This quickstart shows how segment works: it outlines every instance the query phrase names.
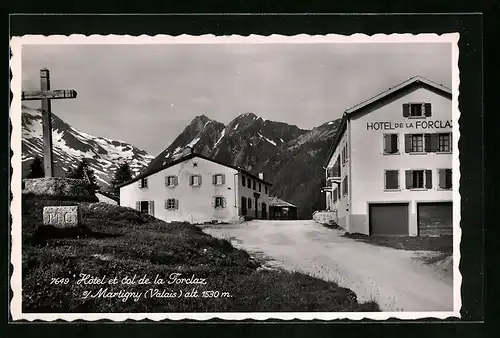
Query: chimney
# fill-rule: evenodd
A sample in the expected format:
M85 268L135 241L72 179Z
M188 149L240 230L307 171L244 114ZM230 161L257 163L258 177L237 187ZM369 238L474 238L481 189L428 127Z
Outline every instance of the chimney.
M258 175L259 179L264 180L264 173L259 173Z

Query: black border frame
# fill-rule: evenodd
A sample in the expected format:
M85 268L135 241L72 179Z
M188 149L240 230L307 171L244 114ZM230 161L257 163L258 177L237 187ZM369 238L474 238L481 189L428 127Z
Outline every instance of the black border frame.
M66 35L71 33L148 35L163 34L177 35L182 34L214 34L218 35L233 34L245 35L252 34L266 35L273 34L293 35L298 34L321 34L332 33L348 35L361 32L369 35L379 33L437 33L460 32L459 46L460 90L459 105L461 113L460 124L461 138L459 142L461 169L460 192L462 196L462 236L460 268L463 276L462 285L462 321L480 323L485 317L484 277L483 234L485 230L484 214L485 194L484 188L483 107L483 53L482 49L483 29L483 16L479 14L452 14L344 15L318 14L301 14L209 15L205 14L156 16L108 16L100 15L68 16L34 15L9 17L10 36L29 34L59 34ZM403 335L419 336L483 336L483 325L458 325L452 322L420 325L423 321L409 323L405 325L385 325L379 322L375 324L352 321L346 324L337 322L322 322L318 325L300 325L307 322L280 322L279 328L288 334L305 335L333 334L350 335L355 328L361 337L369 332L375 336L390 336L399 337ZM68 334L109 336L111 332L122 335L131 336L147 334L152 337L160 336L158 325L121 323L112 325L80 324L47 324L29 325L18 323L9 325L9 332L24 336L29 332L44 336L64 335ZM264 322L248 325L241 325L247 322L232 322L239 325L230 328L228 325L203 322L193 325L160 325L164 329L168 329L170 334L185 334L194 329L211 330L217 328L219 337L240 335L252 327L252 336L261 334L270 327ZM10 274L9 247L2 267L5 273L4 290L9 290ZM41 12L58 12L62 8L44 2L30 7ZM4 169L8 175L2 183L9 192L10 170L10 156L5 156ZM9 129L6 135L5 155L9 154L10 122L7 108L4 118ZM10 319L8 304L11 300L7 293L2 293L3 313ZM3 203L5 225L9 224L8 205L11 195L7 195L7 203ZM9 241L10 232L8 227L1 227L2 240ZM175 13L190 6L178 5ZM434 9L441 12L442 6L435 4ZM496 21L492 21L489 27L493 29ZM489 191L487 197L494 197ZM488 200L490 207L494 201ZM480 223L482 231L478 231ZM397 320L393 323L404 322Z

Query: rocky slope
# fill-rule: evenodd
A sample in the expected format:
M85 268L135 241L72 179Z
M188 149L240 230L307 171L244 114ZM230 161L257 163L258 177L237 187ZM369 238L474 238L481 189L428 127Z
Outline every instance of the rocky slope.
M322 165L338 128L340 120L329 121L311 130L304 130L292 125L281 122L271 121L251 113L245 113L237 117L226 126L203 115L195 117L179 136L151 163L151 167L158 167L176 158L185 146L190 145L194 147L194 151L222 162L241 167L255 174L262 172L267 180L272 183L271 194L297 205L299 209L299 218L310 218L313 211L324 208L324 197L321 193L324 177L324 171Z

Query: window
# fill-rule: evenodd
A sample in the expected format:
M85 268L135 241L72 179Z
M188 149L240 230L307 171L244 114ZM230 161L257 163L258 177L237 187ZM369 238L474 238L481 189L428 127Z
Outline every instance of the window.
M424 138L423 134L406 134L405 137L405 152L408 153L423 153L424 151Z
M242 186L245 187L246 185L246 179L243 175L242 177Z
M154 201L137 201L136 204L136 210L138 210L142 213L146 213L154 216Z
M385 134L383 135L384 147L384 154L398 154L399 152L399 148L398 143L399 145L398 138L398 134Z
M198 165L198 163L197 162L193 162L193 167L197 167Z
M442 134L437 134L438 140L438 152L451 152L451 133L440 133Z
M342 149L342 165L346 164L348 160L348 151L347 142Z
M439 188L442 189L452 189L452 169L440 169L438 170L439 180Z
M259 192L261 192L261 183L259 183Z
M385 176L384 180L385 183L384 188L387 190L395 190L399 189L399 170L385 170Z
M249 178L247 178L247 185L250 190L251 188L251 179Z
M201 175L191 175L190 178L190 182L189 182L191 186L201 186L202 181L201 179Z
M165 178L165 182L166 186L173 187L177 185L178 185L178 181L177 176L168 176Z
M345 176L343 180L342 189L342 194L343 196L348 194L348 176Z
M405 103L407 104L403 104L403 116L406 117L412 118L429 117L431 116L431 104L429 103Z
M252 202L251 198L246 199L248 200L248 209L251 209L252 207Z
M213 180L213 184L216 185L224 185L225 183L225 175L223 174L216 174L212 176Z
M224 208L226 206L225 199L223 196L215 196L214 199L213 206L216 208Z
M415 135L411 135L411 152L423 152L423 135L421 134L413 134Z
M257 181L253 180L253 190L256 190L256 182Z
M335 188L333 191L333 202L335 203L337 201L338 197L338 192L337 190L339 189Z
M432 189L432 170L406 170L405 176L406 184L406 189Z
M140 187L141 189L144 188L148 188L148 178L142 178L139 182Z
M174 210L178 209L178 200L176 199L169 199L165 200L165 209L170 210Z
M424 115L423 112L423 104L410 104L410 117L420 117Z
M265 194L268 194L268 188L266 184L265 187Z
M247 202L246 197L243 197L242 195L241 200L241 215L245 216L247 213Z

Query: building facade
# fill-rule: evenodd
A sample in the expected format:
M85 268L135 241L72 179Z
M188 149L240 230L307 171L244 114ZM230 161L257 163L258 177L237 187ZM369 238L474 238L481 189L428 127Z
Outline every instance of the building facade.
M163 167L147 170L132 181L126 183L120 187L120 205L136 209L150 214L157 218L170 222L176 221L194 223L217 222L236 222L245 216L253 218L267 218L268 213L269 183L260 178L238 168L224 164L196 154L189 154Z
M327 185L325 189L327 209L334 213L337 224L348 232L375 235L403 235L418 236L452 234L452 183L453 179L452 98L451 90L421 77L415 77L346 111L325 167Z

